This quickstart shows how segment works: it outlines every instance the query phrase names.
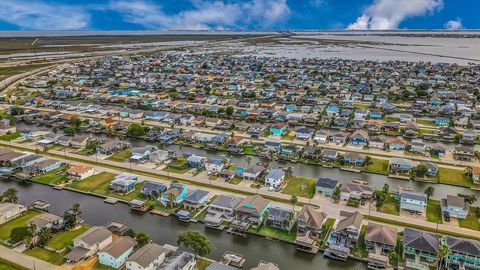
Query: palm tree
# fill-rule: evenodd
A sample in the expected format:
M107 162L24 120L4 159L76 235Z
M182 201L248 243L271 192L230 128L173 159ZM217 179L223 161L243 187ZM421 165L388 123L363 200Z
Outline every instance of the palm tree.
M253 161L251 156L247 156L246 159L246 160L249 166L252 162Z
M1 196L1 200L2 202L17 203L18 201L17 190L14 188L8 188Z
M441 266L442 268L444 258L448 256L450 252L450 248L444 243L442 243L437 252L437 269L440 270L441 270Z
M27 248L28 249L32 248L33 244L33 239L30 235L26 235L24 239L23 238L23 242Z
M296 203L298 202L298 198L294 195L292 195L290 199L290 203L292 204L292 208L294 211Z
M31 245L34 246L36 241L37 231L37 226L33 223L28 226L28 235L31 239Z
M175 195L173 193L169 193L168 196L168 200L170 204L170 208L173 208L173 206L175 199Z
M287 226L289 223L290 225L293 220L294 220L295 216L294 212L290 212L287 217Z
M80 213L80 204L78 203L74 203L72 206L71 211L72 209L72 214L74 215L75 219L75 228L78 224L78 217Z
M269 217L269 211L265 211L263 215L263 226L266 226L267 221Z
M434 195L435 189L433 186L429 186L429 188L428 186L424 192L427 196L427 200L428 199Z

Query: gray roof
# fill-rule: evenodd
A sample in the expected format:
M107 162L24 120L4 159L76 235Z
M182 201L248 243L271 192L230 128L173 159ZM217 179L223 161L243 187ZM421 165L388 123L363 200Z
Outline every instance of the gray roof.
M359 212L357 211L352 213L352 212L341 211L340 215L345 218L341 220L340 220L337 225L335 229L336 231L340 231L345 229L349 227L349 226L353 226L359 230L360 230L363 218L363 215Z
M269 209L269 215L268 219L275 220L286 220L290 214L291 213L295 213L291 210L279 207L273 207Z
M235 270L238 268L236 268L219 263L215 262L214 262L208 266L205 270Z
M474 256L478 256L480 253L480 241L473 240L469 239L459 238L450 236L446 236L445 239L446 244L448 245L451 251L452 252L466 254Z
M391 246L395 246L397 241L397 235L398 233L397 228L390 226L369 222L366 229L365 238L366 241L371 241L376 243L385 244Z
M400 193L400 197L403 198L419 201L426 201L427 199L427 198L426 194L418 192L407 191L403 191Z
M99 243L112 236L112 234L109 230L104 227L92 227L87 231L82 234L76 238L75 239L75 240L79 240L85 242L88 246L92 245L96 243Z
M319 178L316 183L317 188L318 187L334 189L337 186L338 182L337 180L334 180L330 178Z
M242 198L237 197L233 196L223 195L221 195L213 201L210 205L213 206L226 208L230 209L234 209L242 202Z
M267 178L280 179L285 176L285 171L282 169L272 169L272 171L271 169L266 177Z
M129 257L127 261L131 261L135 262L145 268L146 268L159 257L163 254L168 252L169 251L165 248L154 243L150 243L145 245L139 249L132 255Z
M465 200L463 197L452 195L447 195L446 202L448 206L452 206L462 208L467 208Z
M174 254L167 259L164 263L157 268L157 270L174 270L181 269L195 258L194 254L187 252L179 250L177 250Z
M196 189L198 190L195 190L191 193L185 198L186 201L195 202L197 202L204 198L206 196L208 196L209 192L204 190Z
M404 231L404 240L403 242L405 247L410 247L419 250L424 251L435 254L438 251L440 243L439 235L432 233L413 229L405 228Z
M134 239L128 236L124 236L119 238L115 240L100 251L107 253L112 256L112 257L117 258L121 256L126 253L129 249L133 248L137 243Z

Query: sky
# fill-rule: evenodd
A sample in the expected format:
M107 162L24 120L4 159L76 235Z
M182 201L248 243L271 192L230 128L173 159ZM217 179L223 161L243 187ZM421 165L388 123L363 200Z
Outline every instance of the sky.
M480 29L480 0L0 0L0 30L304 30L327 29L369 30L414 29Z

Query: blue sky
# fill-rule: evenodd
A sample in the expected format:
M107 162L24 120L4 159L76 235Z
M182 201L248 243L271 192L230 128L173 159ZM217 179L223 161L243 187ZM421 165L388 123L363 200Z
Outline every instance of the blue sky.
M0 30L175 30L238 29L244 30L263 29L341 29L364 30L409 29L480 29L480 0L0 0Z

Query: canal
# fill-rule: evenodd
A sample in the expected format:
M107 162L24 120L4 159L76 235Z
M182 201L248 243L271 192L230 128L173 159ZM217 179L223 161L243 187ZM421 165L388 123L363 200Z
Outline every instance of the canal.
M160 244L168 243L175 246L179 234L188 230L196 230L205 234L215 246L215 250L208 257L219 261L226 250L242 254L246 257L246 269L256 266L260 260L270 261L278 264L282 270L300 269L304 270L315 269L325 269L362 270L366 269L366 265L357 261L339 262L323 258L322 254L314 255L298 252L294 246L286 243L269 241L261 237L251 235L246 238L233 236L225 232L212 229L206 229L202 223L186 223L178 221L175 217L161 217L147 213L140 213L131 211L128 205L120 203L113 205L107 204L100 198L66 190L57 191L48 186L37 184L23 184L12 181L0 180L0 192L4 192L7 188L12 187L18 189L19 203L26 204L37 199L41 199L49 201L51 205L49 211L60 216L74 203L80 203L83 217L89 225L104 225L112 220L124 221L133 229L138 232L145 232L156 242Z
M300 163L295 163L287 161L271 161L256 156L252 156L252 164L259 162L269 163L272 168L292 166L294 175L316 179L320 177L328 177L339 181L339 183L345 183L349 182L353 179L360 179L367 180L369 183L377 188L382 188L384 184L388 184L391 190L397 190L398 186L407 186L411 187L413 191L424 192L428 186L432 186L436 189L432 199L439 200L453 194L475 194L477 197L480 196L480 191L476 191L469 188L455 186L442 184L435 184L391 178L385 175L369 173L360 173L345 171L335 168L326 168L316 165ZM182 153L192 153L203 156L216 157L227 156L233 164L241 166L247 166L246 155L232 155L226 152L214 150L209 150L201 149L189 146L169 145L164 149L174 150L179 156ZM134 147L139 147L156 143L134 138L126 138L125 141L129 143ZM23 122L19 122L16 127L20 130L46 130L49 128L27 124ZM97 137L114 139L114 137L104 134L94 134L93 136ZM480 206L480 199L475 204L475 206Z

